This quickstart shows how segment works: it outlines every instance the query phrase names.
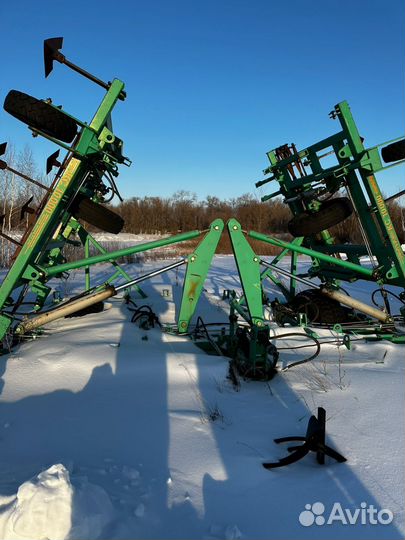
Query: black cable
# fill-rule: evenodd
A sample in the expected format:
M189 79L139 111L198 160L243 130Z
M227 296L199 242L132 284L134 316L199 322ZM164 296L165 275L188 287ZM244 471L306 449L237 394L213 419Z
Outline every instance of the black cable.
M294 350L304 348L312 347L315 345L312 343L310 344L297 346L289 347L277 347L278 352L279 351L286 350ZM336 341L333 341L333 343L337 344Z
M383 295L383 293L381 289L379 287L372 292L371 298L372 302L376 307L381 308L381 306L375 301L375 297L377 293L380 293L382 297ZM385 294L389 294L398 300L403 304L405 304L405 301L401 299L402 298L398 295L389 290L385 290Z
M278 339L282 339L288 337L296 336L308 338L314 340L314 344L311 346L316 346L316 350L314 354L305 359L294 362L288 365L281 369L281 371L285 371L291 368L308 362L316 358L319 354L321 349L321 345L318 339L305 333L291 332L292 333L281 334L270 337L269 340ZM301 348L301 345L296 348ZM294 349L290 347L289 349Z
M343 291L346 295L350 297L350 293L345 289L342 287L340 285L338 290L341 291Z
M106 174L113 196L116 195L121 202L123 202L123 199L119 192L118 188L114 179L113 176L110 171L106 171L107 174ZM108 200L112 200L113 197L110 197L112 198Z
M143 305L135 309L135 310L133 315L131 319L131 322L136 322L141 316L146 315L149 317L153 316L157 317L154 313L149 305Z
M287 337L297 336L312 339L315 343L293 347L283 348L277 348L277 350L290 350L314 346L316 346L316 350L314 354L307 358L290 364L283 368L281 371L285 371L293 367L310 361L317 357L320 353L321 345L320 341L314 337L304 333L291 332L291 333L282 334L270 337L269 340L270 341L274 339L281 339ZM218 345L213 341L208 331L207 326L212 325L216 325L219 323L205 323L201 317L198 317L197 322L193 331L188 333L188 335L194 335L196 338L198 330L202 327L206 336L208 340L213 346L216 350L219 349ZM334 343L336 344L338 340L334 340L327 343Z
M129 297L125 298L125 301L128 306L129 304L133 305L135 309L133 309L129 307L128 308L129 311L134 311L139 308L138 307L137 304L130 298Z
M141 318L145 320L141 323L141 326L147 325L154 328L156 323L159 327L163 327L162 326L156 314L155 314L150 306L146 304L138 307L134 310L130 308L127 308L134 313L131 318L131 322L134 323L138 322ZM137 305L130 300L130 301L135 307Z

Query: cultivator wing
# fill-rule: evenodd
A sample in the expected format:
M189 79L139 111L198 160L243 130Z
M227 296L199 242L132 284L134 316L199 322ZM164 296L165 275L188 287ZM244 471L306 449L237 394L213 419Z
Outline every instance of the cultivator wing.
M287 227L293 237L304 237L304 246L313 251L308 253L314 262L310 273L323 281L340 280L366 279L382 283L405 287L405 257L391 220L389 212L374 175L385 168L383 162L403 162L405 158L404 140L381 144L371 148L365 148L347 102L343 101L335 106L330 116L340 121L341 131L300 151L293 145L286 145L267 152L270 165L263 173L271 176L256 183L257 187L277 180L280 189L262 198L263 202L281 194L293 215ZM356 245L336 241L332 228L353 215L364 244ZM368 255L374 270L367 275L359 269L365 266L361 259ZM329 255L345 264L330 263L330 259L321 258L320 254ZM336 161L333 165L325 167L322 162L325 158Z
M35 132L53 141L68 151L64 160L59 162L59 149L46 160L48 173L55 166L60 167L50 188L27 177L28 181L44 188L47 193L37 209L32 208L32 196L21 208L22 218L27 213L35 215L35 221L26 231L15 254L13 263L0 289L0 339L4 337L11 326L14 337L24 335L52 321L99 305L106 299L124 289L135 288L144 296L137 283L188 262L187 281L188 296L182 311L182 324L187 326L192 315L223 228L221 219L213 223L202 243L188 259L134 279L116 262L123 257L200 237L203 231L193 231L108 253L84 227L83 221L115 235L123 229L124 220L101 203L118 193L114 179L118 174L118 164L130 165L130 161L122 153L123 142L112 132L111 114L117 100L125 98L124 83L116 79L111 83L105 83L68 61L60 52L62 38L45 41L45 75L50 73L54 60L61 62L105 88L107 92L91 122L87 124L73 117L47 100L43 101L13 90L7 96L4 107L6 111L25 123ZM71 270L85 268L86 290L77 297L54 307L42 310L51 289L47 282L53 278L64 278ZM91 285L90 266L104 262L112 263L115 272L107 279L107 283L94 289ZM28 292L34 293L34 311L15 326L15 315ZM70 262L66 260L63 249L67 245L74 246L78 244L84 247L84 258ZM124 278L124 284L116 285L118 278Z
M340 122L341 131L302 150L297 150L294 145L284 145L266 153L271 164L263 171L267 178L256 183L257 187L276 181L280 189L261 198L263 202L281 194L293 215L288 225L289 232L296 239L291 243L253 231L248 232L251 238L265 242L282 249L282 255L276 257L268 266L262 277L268 277L279 287L286 301L284 305L279 303L274 305L276 319L292 321L290 315L298 306L305 318L310 311L312 321L328 326L330 320L322 306L331 301L338 305L333 318L337 329L355 330L369 332L376 331L379 336L398 342L405 342L404 335L395 329L395 323L403 321L405 309L401 309L401 315L395 316L391 313L386 284L405 288L405 256L390 216L386 203L404 194L404 190L384 200L374 174L388 167L383 162L397 165L405 162L405 139L383 143L371 148L366 148L357 128L347 102L343 101L336 105L330 116ZM313 288L315 284L299 278L295 268L289 273L277 263L288 254L293 258L300 254L309 256L312 263L305 276L318 278L324 286L318 291L308 289L301 294L306 295L306 301L291 294L291 288L297 281ZM383 310L352 298L339 291L342 281L352 282L359 279L376 282L384 302ZM351 229L359 231L363 242L358 245L348 242L348 238L339 237L339 225L351 216ZM290 279L290 290L276 278L280 274ZM405 294L403 290L400 299L404 300ZM352 311L341 308L342 304ZM363 314L359 320L357 312ZM326 157L328 165L323 164Z
M280 188L262 201L281 194L294 215L287 226L293 239L289 242L254 231L244 232L240 223L232 218L226 226L238 270L243 295L228 290L227 296L230 304L229 331L221 330L214 343L204 323L200 321L215 350L232 357L234 367L245 376L268 379L274 375L278 354L270 339L270 324L301 324L311 336L307 324L339 324L341 328L354 329L352 317L358 312L363 313L362 325L367 327L364 317L377 321L373 328L381 337L403 342L405 337L398 334L383 285L387 284L405 287L405 257L374 175L385 167L382 163L405 162L404 139L396 140L368 149L364 146L347 103L343 102L335 106L332 117L340 119L341 131L299 152L294 145L283 145L267 153L271 165L264 171L269 177L257 183L257 187L276 180ZM113 133L111 116L117 101L125 99L124 83L117 79L107 83L68 60L61 52L63 38L51 38L44 42L45 76L49 75L56 60L102 87L106 92L92 120L88 123L74 117L48 99L41 100L12 89L3 104L6 111L29 126L33 133L49 139L68 152L62 160L57 149L47 160L46 172L58 167L53 183L48 186L14 169L1 159L0 169L10 171L44 191L44 198L36 208L32 196L20 207L20 218L29 224L20 241L2 232L3 237L17 245L12 265L0 288L0 340L9 334L13 337L31 333L46 323L74 313L101 309L104 300L125 289L134 288L144 296L138 284L145 280L187 264L182 298L176 331L182 334L188 333L205 280L224 227L222 220L215 220L207 231L192 231L107 253L86 228L86 223L114 234L123 230L124 220L105 205L115 196L122 200L115 182L119 166L132 163L123 155L123 141ZM117 263L120 258L173 244L196 239L203 235L202 239L190 255L167 266L133 278ZM45 307L51 288L48 282L53 278L65 278L71 270L85 269L85 291L55 307ZM340 280L353 281L357 279L375 281L380 285L385 307L381 311L340 292ZM354 245L336 241L333 228L351 216L356 219L363 238L363 245ZM277 285L286 299L285 305L276 300L271 303L271 322L264 317L264 304L270 309L262 287L267 278ZM271 262L262 259L251 249L250 238L270 244L280 251ZM91 266L101 263L111 263L113 272L102 285L93 286L90 274ZM33 295L33 310L21 321L16 319L27 293ZM298 255L308 255L313 263L304 275L296 273ZM84 254L79 260L67 260L65 247L83 246ZM335 165L322 167L324 157L335 158ZM297 284L305 284L310 291L297 293ZM289 270L280 264L286 256L290 256ZM315 285L308 277L318 277L322 286ZM0 147L0 157L5 154L6 146L4 142ZM362 258L365 254L370 258L367 264Z
M0 335L2 339L13 321L13 313L19 309L19 304L28 290L35 294L35 311L41 310L49 293L47 269L66 262L63 249L67 244L74 244L76 235L90 242L92 237L84 228L83 222L115 234L122 230L124 222L119 215L101 204L116 193L114 177L118 175L118 164L130 165L130 161L122 153L122 142L111 130L111 113L118 99L125 99L124 83L116 78L110 83L101 85L108 90L90 123L85 123L52 104L51 100L40 100L16 90L11 90L5 99L4 108L11 115L28 125L33 132L49 139L68 151L62 163L58 160L59 149L47 159L47 173L55 166L60 167L50 188L11 168L2 160L2 168L7 168L29 182L43 189L46 193L38 208L32 206L33 196L21 208L21 220L29 213L34 218L25 233L15 254L13 263L0 289ZM62 45L62 37L45 41L45 69L48 76L54 59L62 62L99 83L98 79L70 63L59 51ZM14 293L17 289L21 291L17 300ZM127 277L126 272L120 271L122 277ZM5 152L5 144L0 151Z

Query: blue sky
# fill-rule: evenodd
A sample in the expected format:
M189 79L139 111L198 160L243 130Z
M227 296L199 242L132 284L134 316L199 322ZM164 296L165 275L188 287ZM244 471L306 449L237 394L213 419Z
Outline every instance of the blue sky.
M12 87L40 98L52 97L54 102L84 121L90 120L104 91L57 63L48 79L43 78L42 41L48 37L63 36L65 56L106 81L116 77L126 82L128 98L117 106L114 116L115 133L125 140L125 152L134 162L130 169L123 169L118 183L124 196L168 196L180 189L195 191L200 199L212 194L222 198L236 197L247 192L258 193L254 186L267 162L265 152L285 142L295 142L298 147L304 147L337 131L338 125L327 117L329 112L338 101L347 100L368 147L404 134L404 93L405 7L403 0L292 0L285 2L270 0L206 0L202 2L180 0L124 1L114 3L72 0L68 2L23 0L15 3L2 2L0 7L2 59L0 101ZM13 141L19 149L29 143L40 166L54 149L50 142L32 138L27 128L0 110L0 139ZM403 188L404 167L400 166L378 175L383 189L388 195Z

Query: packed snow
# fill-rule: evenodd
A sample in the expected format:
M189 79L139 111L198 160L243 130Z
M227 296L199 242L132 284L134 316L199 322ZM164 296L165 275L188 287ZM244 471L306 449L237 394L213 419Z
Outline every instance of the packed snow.
M386 341L368 342L359 336L354 338L349 351L338 336L327 330L321 330L322 352L316 360L280 373L270 382L242 381L238 391L228 379L228 359L203 353L189 338L163 333L158 327L147 331L130 322L131 313L121 297L114 297L102 313L57 321L49 325L39 338L25 342L0 359L0 537L6 539L196 539L272 539L317 538L396 539L405 536L404 495L404 348ZM348 458L345 464L327 460L325 467L318 465L313 454L290 466L269 471L262 467L262 462L275 461L287 454L286 446L274 444L273 438L305 434L308 419L323 405L327 414L327 443ZM207 322L227 322L228 304L222 297L223 289L241 289L232 257L216 256L196 312ZM164 325L174 323L182 291L182 269L158 276L142 285L149 298L142 300L132 296L137 305L149 304ZM274 341L280 349L280 367L310 355L314 348L288 349L304 343L301 337ZM82 290L85 275L77 270L66 283L52 282L66 297ZM358 299L368 300L373 286L362 281L346 287ZM126 265L128 273L135 276L168 263L155 261L138 265ZM102 283L111 272L105 264L95 269L95 282ZM371 505L380 512L376 525L365 513ZM291 331L289 327L271 330L279 334ZM338 502L344 514L334 511ZM269 284L269 295L277 293ZM329 522L332 509L336 518Z
M62 464L55 464L40 473L35 477L25 482L19 487L16 495L2 497L1 503L2 509L1 529L0 533L1 537L11 540L23 538L39 539L80 538L98 537L107 523L113 518L114 513L112 504L105 490L99 486L89 483L86 476L81 477L76 476L74 484L70 481L69 470Z

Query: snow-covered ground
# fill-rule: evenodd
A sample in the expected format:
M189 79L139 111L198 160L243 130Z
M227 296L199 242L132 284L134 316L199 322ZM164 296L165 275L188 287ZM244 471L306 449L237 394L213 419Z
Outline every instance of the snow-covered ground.
M124 233L114 234L106 232L96 232L91 234L94 239L101 243L107 242L122 243L127 243L130 245L134 245L142 242L146 242L156 240L162 237L168 235L152 234L140 234ZM17 230L8 231L9 236L18 240L23 236L23 231Z
M105 312L51 323L42 337L25 343L0 359L0 538L61 539L65 538L204 539L281 539L322 538L391 539L404 537L404 348L387 342L354 341L351 350L333 343L323 343L320 356L314 361L281 373L269 382L243 381L238 392L227 379L227 358L205 355L188 338L165 334L156 328L145 332L130 322L131 313L121 298L114 298ZM313 454L290 466L269 471L262 468L263 461L275 461L287 453L286 448L272 442L277 436L304 435L308 419L322 405L327 411L327 443L348 458L345 464L328 461L324 467L317 464ZM227 321L227 302L222 300L222 289L241 289L232 257L216 257L197 311L208 322ZM149 295L145 301L135 300L139 305L148 302L163 323L173 323L181 295L183 271L160 275L142 286ZM280 367L311 354L312 348L280 350ZM83 273L75 272L61 290L63 295L81 291ZM358 282L347 288L358 298L368 299L372 285ZM126 267L132 276L168 263L155 261ZM276 342L280 348L302 344L299 337ZM99 283L106 277L106 265L97 269ZM332 341L337 337L323 330L321 341ZM281 334L292 330L284 328L276 331Z

